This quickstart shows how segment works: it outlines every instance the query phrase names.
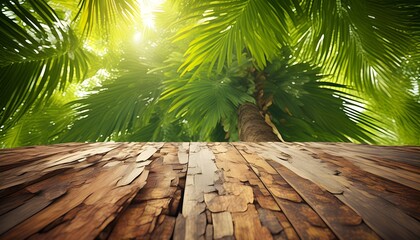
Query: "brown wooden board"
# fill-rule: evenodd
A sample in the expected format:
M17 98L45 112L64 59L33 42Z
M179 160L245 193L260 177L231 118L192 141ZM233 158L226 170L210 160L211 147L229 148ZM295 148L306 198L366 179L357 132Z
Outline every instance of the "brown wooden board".
M0 149L0 239L239 239L420 239L420 147L389 147L360 145L345 143L188 143L133 143L68 143L46 146L36 146L11 149Z
M248 145L234 144L247 161L257 169L260 175L261 180L280 207L296 231L301 238L305 239L313 237L323 239L332 239L336 237L327 226L322 219L302 198L297 191L284 180L282 176L280 176L272 166L252 151L256 147L255 143L253 148Z
M392 181L382 177L380 173L377 175L365 171L361 168L352 163L352 155L348 152L347 156L343 158L343 153L340 153L340 156L333 155L321 149L311 149L309 150L316 153L319 158L326 163L337 172L337 178L345 178L358 188L368 192L371 194L381 198L397 206L407 214L419 220L420 220L420 206L419 208L420 191ZM410 168L414 169L417 167L412 167Z
M109 236L109 239L133 239L137 238L148 239L170 239L173 234L177 212L180 204L180 194L183 189L179 184L179 177L185 177L186 172L181 171L184 168L180 168L175 165L181 165L177 158L178 144L174 143L166 143L157 147L144 145L144 155L140 154L135 161L146 161L153 155L157 157L148 167L150 173L147 179L147 183L137 194L126 210L123 211L113 225L112 231ZM172 159L174 155L176 159L167 162L168 157Z

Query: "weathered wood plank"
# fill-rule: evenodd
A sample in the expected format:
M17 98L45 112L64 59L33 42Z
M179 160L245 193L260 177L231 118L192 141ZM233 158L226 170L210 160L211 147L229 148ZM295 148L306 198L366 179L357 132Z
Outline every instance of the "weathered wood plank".
M408 239L414 239L420 237L420 224L418 221L420 214L420 191L402 184L400 181L394 182L389 178L383 178L380 172L376 172L377 176L370 171L365 171L363 166L354 161L361 153L352 154L351 149L343 148L343 150L336 154L332 153L329 148L321 149L305 148L316 154L319 158L337 168L339 173L338 179L343 178L352 183L342 195L336 196L363 216L364 221L376 231L382 238L389 239L393 239L401 237ZM389 162L389 160L380 161L387 155L381 155L375 157L373 153L368 152L363 156L376 162L395 170L402 165L398 162ZM382 149L386 152L398 150L399 148L392 147L391 149L380 147L375 148ZM414 165L409 167L411 172L419 172L419 168ZM419 151L408 156L420 156L420 151ZM356 148L364 147L356 145ZM409 163L403 163L404 166ZM418 220L413 219L412 216Z
M296 190L292 188L276 170L261 157L256 154L262 152L259 144L244 143L234 143L234 145L239 151L245 159L257 169L259 173L259 178L264 184L290 222L284 222L284 218L280 217L279 220L283 220L282 224L284 228L291 225L293 226L300 238L306 239L308 238L315 237L325 239L332 239L336 237L321 218L301 197ZM256 151L257 147L259 151ZM272 155L268 155L269 158Z
M66 194L51 203L48 207L24 221L14 228L9 231L5 234L6 238L25 238L41 230L41 229L62 216L72 215L71 220L58 225L46 233L39 234L45 237L59 238L76 237L86 238L97 236L102 229L105 222L110 221L114 218L124 204L132 199L137 191L144 185L146 176L140 177L129 186L117 186L118 181L125 178L128 171L129 172L136 166L134 161L105 168L100 165L96 167L96 172L84 175L80 175L88 178L83 181L83 185L74 185L69 189L65 188ZM127 151L124 155L118 154L124 159L119 159L114 156L109 160L121 161L128 157L139 153L132 153L129 147L126 147ZM96 219L80 231L80 223L92 218ZM70 211L79 206L85 206L75 214ZM131 144L130 147L137 148L136 144ZM130 181L134 180L131 175ZM36 191L36 187L31 188ZM22 232L20 229L26 229ZM71 182L76 183L80 184L80 182Z
M312 181L316 180L318 184L319 184L333 194L341 194L349 183L343 182L338 182L335 176L336 172L328 167L317 158L316 158L307 151L300 149L298 144L291 143L287 144L269 143L264 144L258 143L253 143L249 145L253 147L257 154L264 158L273 160L283 165L299 175L304 176Z
M362 222L362 217L360 216L349 207L343 203L333 195L310 181L298 176L277 162L271 161L267 162L274 167L277 171L299 194L319 215L324 221L339 238L344 239L358 238L363 239L379 239L375 232L363 223Z
M351 159L347 159L340 156L337 156L326 153L321 150L313 149L310 151L316 152L320 159L330 165L337 173L340 177L344 177L350 181L357 188L390 202L402 210L408 215L420 220L420 205L419 207L420 192L412 188L397 183L365 171L353 164Z
M188 156L189 146L191 144L187 143L180 143L180 145L178 147L178 155L179 163L182 164L187 164L188 162L189 154Z
M337 197L345 203L350 206L362 216L365 222L381 236L382 238L391 240L394 239L420 239L420 223L416 220L407 215L399 209L385 201L366 192L354 188L350 188L341 195Z
M30 183L38 179L42 179L42 176L47 176L51 173L58 170L58 171L72 167L78 163L82 162L90 156L98 154L105 153L111 150L117 146L113 145L99 147L96 145L84 145L84 147L80 148L80 152L77 151L73 153L69 152L63 152L45 158L41 158L28 164L12 169L2 172L0 172L0 179L2 179L2 183L0 186L0 190L2 190L26 183ZM86 162L81 166L88 167L92 164L87 162Z
M227 205L222 202L217 205L226 206L219 210L231 212L234 223L234 236L238 239L266 238L270 239L273 237L277 238L283 235L290 239L297 239L298 237L296 233L287 219L281 211L278 204L256 172L254 172L254 168L260 168L256 165L250 165L236 148L230 144L224 143L215 143L211 149L215 154L215 161L220 171L219 176L215 183L218 195L213 197L210 201L206 201L211 211L211 204L215 199L223 197L228 198ZM269 232L272 225L268 225L266 215L257 213L261 208L271 213L278 212L280 217L275 219L269 219L275 221L271 224L280 224L283 230L288 229L288 231L282 231L274 233ZM251 217L255 218L254 222L242 223L243 219L248 217L251 222ZM250 228L249 224L253 225Z
M145 146L144 150L148 154L138 155L142 157L137 157L136 161L147 161L146 155L149 159L152 156L158 157L146 168L150 168L150 173L147 179L147 183L138 193L127 209L121 213L110 234L109 239L133 239L137 238L150 239L169 239L172 237L176 221L175 217L178 213L182 188L179 184L179 177L185 177L186 172L176 165L181 165L177 159L169 161L164 161L170 157L177 156L178 148L178 144L174 143L166 143L157 147L153 146Z
M312 149L322 149L323 151L331 153L337 156L342 156L343 154L349 156L349 155L361 157L374 158L378 158L389 163L403 163L409 166L415 166L420 169L420 146L380 146L368 145L345 143L325 143L309 142L307 143L297 143L309 147Z
M325 183L325 178L319 178L319 176L314 176L313 172L325 172L326 168L330 173L324 177L332 179L328 181L343 190L343 193L336 195L338 198L362 216L365 222L379 234L384 239L392 239L398 236L390 233L398 233L398 235L410 238L417 236L416 229L420 229L419 223L393 205L389 204L381 198L367 193L364 185L355 185L352 180L343 176L324 161L321 161L318 157L313 155L310 150L305 148L303 143L298 144L290 143L285 146L278 144L272 143L265 146L261 146L253 143L253 147L258 147L265 149L270 145L279 152L271 150L271 154L265 154L266 157L271 159L287 168L293 172L304 178L309 179L320 186L328 189L332 192L329 185ZM377 218L380 214L373 211L365 211L366 202L373 206L369 209L373 209L374 205L378 211L387 213L391 212L394 214L384 214L381 218ZM298 171L294 165L304 160L311 166L312 172L307 168L300 166ZM276 156L286 153L290 156L290 159L282 159L272 156ZM389 223L393 222L396 215L399 220L394 223L390 231ZM357 191L350 191L350 189L357 189L366 194L360 194L354 195ZM347 201L344 196L348 196L352 201ZM406 224L414 228L414 229L407 229ZM311 161L318 164L310 164ZM291 145L296 147L291 149ZM336 172L336 174L331 174L331 172ZM357 201L361 197L363 200ZM299 154L293 153L299 151ZM300 156L299 160L296 156ZM262 153L261 149L259 152ZM382 219L382 221L377 220Z
M145 144L142 149L142 152L137 156L136 161L139 162L148 160L151 156L161 148L164 144L165 143L147 143L149 144Z
M274 212L271 211L263 208L259 208L258 211L259 218L261 221L262 225L267 227L271 233L273 235L278 234L282 231L284 230L274 213Z
M361 156L350 151L342 150L339 152L333 154L336 156L340 156L351 160L351 162L365 171L382 177L401 184L415 189L420 191L420 180L417 175L420 174L420 167L414 167L406 163L393 162L383 157L379 158L366 153ZM331 151L325 150L326 154ZM418 154L418 158L420 159L420 154ZM388 149L384 149L385 151Z
M192 209L196 204L204 201L204 194L215 191L213 180L214 179L214 175L217 169L213 161L214 157L212 153L208 148L205 143L191 143L190 148L190 154L189 158L185 192L184 196L183 215L188 216Z
M273 239L273 238L268 228L262 225L257 211L254 205L250 204L248 208L245 212L236 212L232 213L233 222L234 222L235 233L234 235L236 239Z
M48 146L37 146L14 149L0 149L0 239L233 239L357 239L420 239L420 147L389 147L371 146L342 143L70 143Z
M213 230L213 237L217 239L229 236L233 236L233 223L232 216L230 212L222 212L218 213L212 213L212 219L214 232Z
M36 195L24 189L21 190L13 193L4 197L0 198L0 216L22 205L30 199Z
M57 176L40 181L27 187L24 192L32 193L34 197L24 204L17 208L12 210L5 215L0 217L0 221L4 221L8 222L9 227L12 222L16 224L21 222L36 213L40 211L51 203L52 203L52 200L62 195L67 192L70 187L81 184L85 182L91 177L93 172L100 171L100 167L98 168L90 167L92 168L86 168L79 171L70 170L65 172ZM42 203L40 205L38 204L30 205L34 198L36 198L36 202ZM9 220L9 216L13 216L16 221ZM6 197L5 200L13 200ZM1 224L4 228L6 225ZM19 197L11 195L15 198ZM30 210L28 211L28 207Z
M207 226L207 218L205 212L205 206L204 202L205 194L215 191L214 182L214 175L217 169L214 160L214 156L205 143L190 143L188 169L183 203L182 214L185 219L180 221L180 224L185 224L184 238L182 238L180 234L177 238L183 239L197 239L204 236Z
M62 153L67 153L75 151L86 146L93 147L102 145L102 143L83 144L77 143L68 143L66 144L57 144L49 146L35 146L23 147L11 149L0 149L0 171L4 171L10 168L15 168L23 165L28 164L34 161L38 161L40 159L50 157L57 154ZM106 145L111 146L111 143Z

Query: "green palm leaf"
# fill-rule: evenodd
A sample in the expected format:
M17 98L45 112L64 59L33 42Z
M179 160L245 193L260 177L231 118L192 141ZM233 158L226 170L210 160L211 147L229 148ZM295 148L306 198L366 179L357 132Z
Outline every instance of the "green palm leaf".
M379 91L382 96L380 100L375 99L368 102L367 108L372 109L366 113L383 121L377 124L383 128L388 129L392 132L392 136L387 138L380 132L375 132L377 136L378 141L387 144L396 145L403 144L420 145L420 100L419 87L420 71L418 63L413 61L414 66L416 66L414 70L402 69L401 78L407 78L412 81L402 80L391 83L387 91L380 89ZM411 77L405 75L410 73L414 75Z
M110 35L112 29L114 31L120 27L126 25L132 25L136 19L139 19L140 11L137 0L106 0L108 1L100 0L80 0L79 5L79 11L74 20L77 21L81 28L84 35L88 36L96 31L100 33L101 36L106 36ZM125 24L121 24L122 21Z
M197 141L201 138L196 134L195 135L190 131L188 122L181 118L175 118L175 114L167 112L167 107L169 103L164 101L160 101L157 107L154 108L154 113L150 120L146 125L115 139L121 141L139 141L146 142L151 141L180 142Z
M229 67L225 66L220 74L213 70L211 74L204 73L190 72L181 77L176 73L176 69L184 60L181 53L173 52L165 62L167 67L163 69L168 79L163 82L163 90L161 100L169 101L168 113L175 113L174 118L178 119L185 120L191 130L191 136L199 136L198 140L204 140L209 141L213 139L220 140L220 126L223 126L224 132L229 134L231 140L237 140L237 109L242 103L249 102L254 102L252 95L253 83L249 75L248 70L251 66L251 62L247 60L244 54L240 55L241 60L237 62L235 55L233 64Z
M0 125L6 124L6 128L11 126L36 103L41 104L51 96L53 92L59 89L63 90L71 80L81 79L88 66L88 57L79 46L78 40L69 27L60 21L51 8L43 1L30 1L22 5L16 0L1 3L2 10L0 14L0 32L2 36L0 40L1 47L0 52L0 84L1 88L0 103Z
M267 81L264 88L264 92L273 98L273 105L268 110L272 114L274 122L285 140L292 141L346 141L373 142L370 132L373 129L380 131L378 126L372 123L374 119L368 116L360 110L364 108L362 102L353 96L343 91L347 88L343 85L333 83L322 80L327 77L319 74L319 68L313 67L305 63L288 63L286 59L282 61L276 61L267 67Z
M280 45L288 41L288 19L295 14L292 9L294 5L291 1L241 0L226 0L224 1L202 1L193 5L190 11L191 15L187 17L187 21L191 23L185 28L180 30L174 39L175 41L186 38L191 38L192 40L186 53L186 59L184 63L180 68L185 73L204 63L210 63L209 68L211 70L217 61L217 72L221 71L225 63L229 66L233 59L233 55L237 55L239 60L244 48L247 48L259 68L263 68L276 54Z
M74 113L71 108L56 100L54 98L50 99L47 105L37 109L32 109L28 112L12 127L7 131L0 131L0 146L4 148L8 148L31 145L37 145L57 143L57 140L64 134L66 134L68 126L72 124L74 115Z
M175 111L177 117L181 117L187 120L194 132L199 132L201 139L208 139L213 130L221 123L228 122L236 122L237 116L236 110L242 103L255 101L251 96L237 88L232 84L231 79L225 77L216 79L203 78L188 82L180 79L171 80L165 82L166 88L162 98L171 100L172 103L169 111Z
M403 58L413 53L413 49L417 49L417 54L419 54L417 43L413 37L419 32L420 26L418 19L419 10L418 5L411 1L375 1L371 0L363 1L333 1L310 0L301 2L305 14L297 28L292 34L297 50L295 55L307 61L311 61L322 67L323 71L333 75L344 84L351 85L371 94L375 94L377 87L383 87L400 77L394 73L401 67ZM377 74L383 75L382 82L378 82Z
M161 91L160 86L163 77L156 73L152 73L148 74L149 68L141 63L138 59L128 58L120 64L119 71L116 71L114 78L108 80L101 86L94 89L91 94L84 98L71 103L78 114L77 119L68 134L61 141L100 141L109 140L116 136L124 135L128 132L134 132L134 130L145 126L149 121L153 114L156 103L159 99Z

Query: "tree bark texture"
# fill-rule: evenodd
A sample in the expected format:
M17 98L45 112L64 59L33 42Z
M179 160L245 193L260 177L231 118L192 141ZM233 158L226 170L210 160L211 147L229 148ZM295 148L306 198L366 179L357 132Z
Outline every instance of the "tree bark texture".
M266 123L264 119L261 115L258 108L255 104L250 103L246 103L241 105L239 109L239 124L238 122L239 130L239 137L241 141L252 142L276 142L280 140L274 133L272 128Z

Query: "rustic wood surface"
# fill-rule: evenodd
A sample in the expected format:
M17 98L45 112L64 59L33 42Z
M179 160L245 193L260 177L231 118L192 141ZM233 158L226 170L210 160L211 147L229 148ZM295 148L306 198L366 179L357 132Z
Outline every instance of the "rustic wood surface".
M195 143L71 143L0 150L0 239L217 239L420 239L420 147L387 147L359 145L344 143Z

